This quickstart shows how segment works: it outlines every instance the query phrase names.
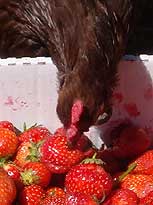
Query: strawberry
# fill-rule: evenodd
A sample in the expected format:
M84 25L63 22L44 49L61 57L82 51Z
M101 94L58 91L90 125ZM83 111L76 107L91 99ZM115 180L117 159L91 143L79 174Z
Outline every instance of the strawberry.
M142 198L146 196L149 192L153 191L153 175L137 174L128 174L122 181L120 185L123 188L129 189L135 192L139 198Z
M24 185L38 184L39 185L43 187L47 187L50 181L51 177L51 173L45 165L46 164L44 164L40 162L31 162L27 163L23 168L24 170L21 174L22 180Z
M65 205L65 198L59 197L46 196L41 202L40 205Z
M0 204L3 205L8 205L13 204L11 203L15 200L16 194L16 189L15 185L13 181L1 167L0 172Z
M23 184L21 180L21 173L22 169L12 162L10 161L11 162L7 162L1 163L1 165L3 168L7 173L10 177L11 178L12 178L15 183L17 188L19 189L23 188Z
M139 201L139 198L137 196L132 190L120 188L121 189L117 189L112 192L102 204L103 205L137 205Z
M153 205L153 191L152 191L148 193L145 197L140 199L140 201L139 205Z
M86 194L78 192L77 193L69 194L68 193L66 197L66 201L65 205L98 205L99 203L90 196Z
M135 159L134 163L138 164L137 165L135 169L134 168L133 173L142 174L146 174L153 175L153 150L149 150L147 151Z
M76 149L70 149L68 145L66 136L64 135L54 135L54 136L47 138L40 148L40 153L41 161L47 165L51 172L56 173L65 173L74 165L80 162L84 157L84 153Z
M66 135L66 129L63 127L61 127L57 129L56 130L54 134L57 135L62 135L60 136Z
M38 149L39 145L29 142L23 142L23 144L22 142L18 148L15 158L15 164L16 164L20 167L22 167L29 162L32 162L39 161L38 154Z
M134 158L134 157L139 155L148 149L151 144L151 141L144 129L135 127L133 126L130 126L126 127L121 131L119 136L113 139L112 140L112 145L113 155L118 158L121 159L130 158Z
M80 164L73 167L71 169L67 174L66 176L65 183L66 190L68 193L72 193L79 192L90 195L90 196L95 197L99 200L100 200L105 196L107 196L110 192L112 188L113 181L109 173L106 172L100 165L93 163L87 163L85 164Z
M15 133L10 130L6 128L0 128L0 143L1 141L0 146L0 157L6 157L14 155L17 149L18 145L18 139Z
M92 143L86 135L82 134L76 143L75 148L76 148L84 152L91 148L92 147Z
M16 165L11 162L6 164L3 166L4 169L10 177L14 180L16 180L20 178L20 168L16 166Z
M24 189L20 192L19 197L19 204L24 205L40 205L41 200L44 198L45 194L45 192L41 186L37 185L32 185L24 187Z
M80 137L76 143L74 147L77 149L81 150L82 151L86 151L90 148L92 147L92 143L89 139L85 134L81 134L83 135L80 135ZM62 135L66 136L67 133L66 128L65 130L62 126L61 128L59 128L55 131L55 135Z
M45 127L41 126L32 126L32 127L24 131L19 137L19 141L22 142L30 142L28 141L36 143L44 139L49 136L52 136L51 132Z
M66 195L65 191L61 188L59 187L51 187L47 189L46 194L47 195L59 197L65 197Z
M53 204L58 205L65 205L66 194L65 193L63 189L56 187L51 187L53 188L49 188L46 193L46 197L42 200L41 205L52 205L50 204L55 205Z
M15 132L15 130L14 126L11 122L7 121L0 121L0 128L6 128L14 132Z

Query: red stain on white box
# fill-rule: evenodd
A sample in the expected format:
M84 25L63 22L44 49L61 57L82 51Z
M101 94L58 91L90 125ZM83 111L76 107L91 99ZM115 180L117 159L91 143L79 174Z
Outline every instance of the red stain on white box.
M10 106L14 105L14 101L12 97L13 96L8 96L8 97L4 103L6 106Z
M28 107L28 106L27 102L19 97L15 98L11 97L13 96L8 96L5 102L4 101L4 105L9 107L14 111L21 110L19 109L24 108Z
M134 117L136 117L140 115L140 113L138 109L136 104L134 103L125 103L124 106L125 111L127 112L129 116Z
M147 101L153 99L153 86L151 85L149 87L148 85L148 89L147 87L144 94L144 97Z
M113 102L116 103L121 103L122 102L124 97L123 96L121 92L115 92L113 95Z

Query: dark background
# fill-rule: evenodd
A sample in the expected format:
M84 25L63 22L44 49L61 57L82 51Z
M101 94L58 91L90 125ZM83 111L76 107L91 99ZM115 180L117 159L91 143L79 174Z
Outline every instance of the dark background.
M127 45L126 54L136 54L134 55L141 54L153 54L153 0L145 0L145 1L140 0L140 2L142 1L142 4L139 5L139 9L138 7L137 10L135 14L137 16L139 16L137 23L134 26L134 31L133 29L130 35L129 41Z

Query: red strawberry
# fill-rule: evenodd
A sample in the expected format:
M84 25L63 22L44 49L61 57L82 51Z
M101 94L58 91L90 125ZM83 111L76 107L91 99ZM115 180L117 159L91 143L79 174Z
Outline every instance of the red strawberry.
M22 142L30 142L28 141L36 143L44 139L49 136L52 136L51 132L45 127L41 126L34 126L24 131L19 137L19 141Z
M42 200L41 205L55 205L53 204L58 205L65 205L65 203L66 195L63 189L56 187L51 187L53 188L49 188L46 193L46 197Z
M53 196L54 198L54 196L59 197L65 197L66 195L65 191L61 188L57 187L51 187L47 189L46 194L47 195Z
M113 139L112 147L113 153L114 156L120 159L130 158L134 158L135 156L139 155L145 151L147 150L151 143L151 141L144 129L139 128L132 126L128 126L130 127L125 127L120 133L120 134L117 138Z
M63 127L61 127L57 129L56 130L54 134L57 135L62 135L63 136L64 135L65 137L66 133L66 129Z
M70 149L68 145L66 136L60 135L55 135L52 137L47 138L40 148L41 161L47 165L51 172L56 173L64 173L68 171L72 166L80 162L84 157L84 153L76 149Z
M122 181L120 185L123 188L129 189L135 192L139 198L142 198L146 196L149 192L153 191L153 175L137 174L128 174Z
M121 189L114 190L102 204L103 205L137 205L139 200L139 198L137 196L132 190L120 188Z
M47 187L50 181L51 177L51 173L45 165L46 164L44 164L40 162L30 162L23 167L24 168L24 172L21 173L22 179L22 180L25 186L26 185L37 184L43 187Z
M146 174L153 175L153 150L148 150L150 151L147 151L143 154L138 157L138 158L133 162L137 164L136 168L133 171L133 173L142 174Z
M75 148L79 149L80 150L85 152L86 151L92 147L92 143L86 135L82 134L78 140L75 146Z
M92 147L92 143L86 135L82 134L81 136L80 134L80 137L76 143L75 147L74 145L75 148L80 150L82 151L86 151L90 148ZM61 135L66 136L67 132L62 126L61 128L59 128L55 131L55 135Z
M15 158L15 165L16 163L19 167L23 167L26 164L30 162L32 162L39 161L38 152L38 147L40 146L36 146L38 145L30 142L23 142L23 144L22 142L18 148Z
M21 178L20 177L20 168L18 168L15 164L10 162L10 163L5 164L3 167L4 169L10 177L14 180Z
M66 201L65 205L98 205L99 203L90 196L86 194L78 192L76 193L71 194L73 195L68 194L66 197Z
M153 191L152 191L148 193L145 197L140 199L140 201L139 205L153 205Z
M100 200L105 196L107 196L110 192L112 188L113 181L109 173L106 172L100 165L92 163L89 163L85 164L80 164L73 167L71 169L67 174L66 176L65 183L66 190L68 193L72 193L79 192L87 194Z
M5 162L2 166L3 168L7 173L10 177L11 178L12 178L15 183L17 188L19 189L23 188L23 183L21 181L21 177L20 179L21 175L21 168L20 168L12 162Z
M7 174L3 169L0 169L0 204L3 205L8 205L13 204L11 203L15 200L16 194L16 189L15 185L13 181Z
M42 199L43 197L44 199L45 193L41 186L37 185L31 185L29 186L24 187L24 189L20 192L19 199L19 204L24 205L40 205L40 203Z
M15 130L14 126L11 122L7 121L0 121L0 128L6 128L14 132L15 132Z
M65 198L59 197L46 196L41 202L40 205L65 205Z
M0 128L0 143L1 141L0 146L0 157L5 157L14 155L17 149L18 145L18 139L15 133L6 128Z

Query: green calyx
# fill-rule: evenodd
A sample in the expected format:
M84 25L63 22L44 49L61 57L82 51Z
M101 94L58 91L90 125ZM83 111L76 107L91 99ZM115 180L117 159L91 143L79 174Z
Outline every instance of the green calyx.
M28 148L30 153L26 158L26 160L30 160L32 162L38 162L40 158L40 154L39 149L42 144L43 144L44 140L40 141L38 143L34 143L32 142L30 147Z
M4 167L5 165L6 163L7 165L9 157L2 157L4 158L0 158L0 167Z
M97 157L96 159L97 153L94 153L93 157L91 158L87 158L85 159L80 163L85 164L89 164L90 163L91 164L104 165L104 163L101 159L97 159Z
M37 126L38 126L37 123L36 123L30 127L28 129L26 123L24 121L23 128L23 132L24 132Z
M32 171L34 170L28 169L30 170L27 170L21 173L21 178L24 185L27 185L38 184L40 179L37 175L34 175L36 174Z

